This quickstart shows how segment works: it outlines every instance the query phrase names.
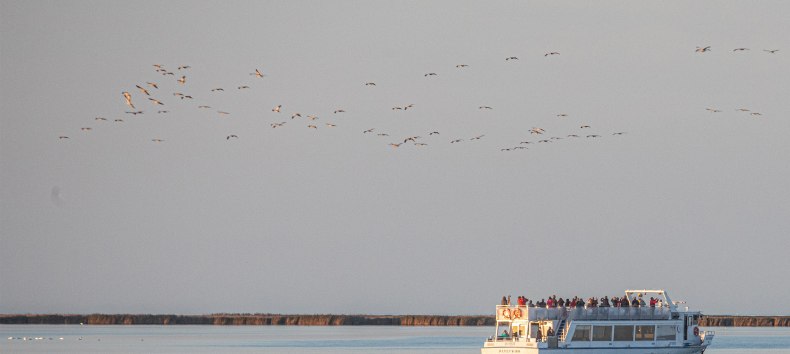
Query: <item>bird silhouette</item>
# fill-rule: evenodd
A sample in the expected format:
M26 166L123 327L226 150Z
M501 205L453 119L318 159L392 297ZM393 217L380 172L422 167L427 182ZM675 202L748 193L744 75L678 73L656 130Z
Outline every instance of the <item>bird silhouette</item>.
M127 105L133 109L135 109L135 108L131 100L132 100L131 94L128 92L123 91L122 94L124 97Z
M145 88L144 88L139 85L135 85L141 92L148 96L150 96L149 90L148 92Z

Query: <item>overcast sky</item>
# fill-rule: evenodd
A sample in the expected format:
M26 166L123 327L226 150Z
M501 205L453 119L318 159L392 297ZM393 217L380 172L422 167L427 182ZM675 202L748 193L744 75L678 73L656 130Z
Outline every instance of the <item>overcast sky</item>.
M501 295L613 296L628 288L664 288L677 300L710 314L788 314L785 304L790 293L790 162L788 83L790 76L790 3L779 1L607 1L603 2L523 1L232 1L0 1L0 313L178 313L243 312L408 314L491 314ZM126 91L141 114L132 115L120 92ZM146 87L164 106L155 105L135 85ZM159 74L153 64L160 64L173 75ZM180 100L175 91L195 98Z

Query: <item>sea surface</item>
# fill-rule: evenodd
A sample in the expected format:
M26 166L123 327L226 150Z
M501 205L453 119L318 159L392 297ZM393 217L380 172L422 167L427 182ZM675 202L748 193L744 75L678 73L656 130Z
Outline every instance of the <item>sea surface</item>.
M426 353L430 354L469 353L479 353L484 339L493 334L493 327L408 327L386 326L213 326L198 325L151 326L139 325L132 326L28 325L0 325L0 353L280 353L320 353L335 354L358 353ZM760 354L790 353L790 328L714 328L704 329L716 331L716 338L705 354L727 353Z

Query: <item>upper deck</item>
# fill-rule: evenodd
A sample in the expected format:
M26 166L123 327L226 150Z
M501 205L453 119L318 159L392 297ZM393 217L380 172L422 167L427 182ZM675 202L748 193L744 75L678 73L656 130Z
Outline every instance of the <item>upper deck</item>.
M582 308L543 308L519 306L497 305L496 317L497 321L514 321L518 320L527 321L568 320L593 320L597 321L630 320L669 320L678 318L677 312L673 311L668 307L604 307Z

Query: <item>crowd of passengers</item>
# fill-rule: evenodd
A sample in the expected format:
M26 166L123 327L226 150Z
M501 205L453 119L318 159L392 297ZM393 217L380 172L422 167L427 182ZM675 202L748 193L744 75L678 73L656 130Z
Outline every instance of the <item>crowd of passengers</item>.
M581 298L576 296L571 299L565 300L561 297L558 299L556 295L548 296L548 300L542 299L536 302L523 296L518 296L517 301L517 305L521 307L554 308L585 308L608 307L663 307L662 300L651 297L647 303L643 298L641 293L631 299L624 295L621 297L613 296L611 299L606 296L602 298L590 297L586 301ZM501 305L511 305L511 296L502 296Z

